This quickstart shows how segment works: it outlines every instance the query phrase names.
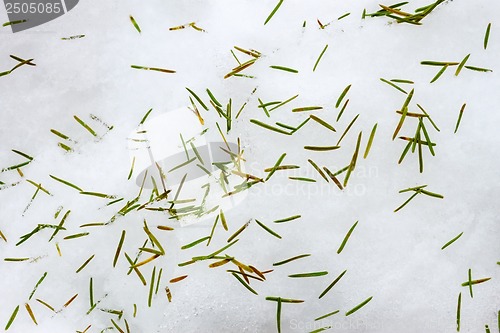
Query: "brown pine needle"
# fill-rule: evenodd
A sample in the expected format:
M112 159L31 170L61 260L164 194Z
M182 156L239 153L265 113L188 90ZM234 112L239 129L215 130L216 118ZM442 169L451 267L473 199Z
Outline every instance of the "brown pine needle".
M397 135L402 127L408 111L408 108L406 107L404 107L402 112L403 112L401 116L400 120L394 132L392 139L393 141L397 136Z
M188 277L188 275L185 275L181 276L171 279L169 282L173 284L174 283L179 282L183 280Z
M36 320L35 316L29 304L27 303L25 303L25 307L30 317L35 324L35 325L39 325L38 324Z
M131 266L129 267L132 268L137 268L142 266L150 262L151 262L161 256L159 255L161 254L156 254L142 261Z
M251 265L247 266L257 275L264 280L266 280L266 279L263 272L259 271L258 269Z
M341 190L343 190L343 187L340 181L336 178L335 174L332 173L327 167L323 167L324 170L328 175L334 182L338 187Z
M329 182L328 178L326 176L323 172L317 165L315 162L310 159L308 159L308 161L313 167L320 175L326 182Z
M469 286L486 282L490 280L492 278L483 278L481 279L473 280L462 283L461 286Z
M234 264L240 269L246 271L250 273L253 273L253 270L251 268L235 259L236 258L232 258L231 261Z
M228 238L227 242L229 243L245 230L248 226L250 224L251 220L250 220L247 222L241 227L231 236Z
M226 264L230 262L234 258L228 257L230 258L223 259L219 261L213 263L208 266L211 268L215 268Z
M248 61L232 69L232 71L224 76L224 79L226 79L240 72L254 64L257 59L256 58Z
M172 297L171 292L168 286L166 286L165 289L167 298L170 303L172 301Z
M87 265L95 256L96 255L93 255L87 259L76 271L76 273L78 273L84 269Z
M255 50L249 50L241 48L237 46L234 46L234 48L238 51L256 58L259 58L261 55L261 53Z
M174 228L167 226L166 226L161 225L157 226L157 229L165 231L173 231L174 229Z
M386 11L391 13L405 17L412 16L412 14L407 13L393 8L391 7L385 6L380 4L379 6Z
M78 296L78 294L76 294L66 302L63 306L65 308L69 306Z

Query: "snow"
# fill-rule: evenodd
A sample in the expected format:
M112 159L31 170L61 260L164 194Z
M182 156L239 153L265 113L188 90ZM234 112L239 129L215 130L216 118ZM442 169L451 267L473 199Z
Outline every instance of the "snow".
M361 19L362 10L377 11L379 1L286 1L267 25L262 24L277 2L273 1L83 1L63 17L30 30L14 34L7 28L0 29L0 72L16 64L9 54L35 59L36 67L24 66L0 80L0 168L25 161L10 150L15 148L36 158L29 166L22 168L25 178L40 183L54 195L40 193L22 216L36 188L13 171L0 173L0 180L8 184L21 181L20 185L0 190L0 228L9 242L0 241L2 257L42 257L33 263L0 261L0 324L6 323L17 304L22 306L9 332L57 332L82 331L91 324L90 332L100 332L118 317L96 309L89 314L89 280L92 276L98 308L122 310L131 332L276 332L276 303L264 300L266 296L303 299L303 304L282 304L282 332L308 332L328 325L336 332L455 332L457 297L462 292L461 332L481 332L487 323L494 332L500 303L500 281L497 199L500 194L498 135L499 38L498 1L448 1L440 6L418 26L392 23L385 17ZM139 191L135 178L127 182L132 153L127 139L151 107L151 121L170 111L190 106L188 86L208 104L207 87L224 105L231 97L234 114L245 101L249 102L227 136L230 143L242 139L246 172L266 178L265 168L272 167L282 153L287 153L283 163L301 165L299 170L277 171L267 183L253 186L236 206L224 212L230 229L226 233L219 224L210 248L202 245L183 251L180 247L210 234L214 217L182 227L165 213L139 211L128 214L107 227L79 228L84 223L107 222L124 203L106 207L107 200L83 195L49 178L49 174L72 182L86 190L114 194L131 201ZM437 145L435 158L425 151L425 173L419 174L417 154L409 154L401 165L396 164L406 143L390 140L400 117L396 113L407 96L378 80L382 77L414 80L415 94L409 112L418 112L416 102L423 106L442 130L437 133L429 124L430 136ZM250 219L260 220L282 236L280 241L252 222L234 246L224 252L261 270L274 269L265 282L250 283L260 295L253 295L225 271L230 265L209 269L206 261L179 268L177 264L224 247L229 236ZM134 258L147 237L142 229L144 218L164 246L167 254L140 268L149 286L143 286L135 274L126 275L129 265L122 254L115 269L111 266L122 229L128 231L122 251ZM374 123L379 125L368 159L360 159L345 191L323 181L306 159L335 171L349 164L359 131L363 130L362 154ZM314 113L338 129L335 134L311 120L292 137L274 133L250 123L249 119L297 125L309 116L308 112L291 113L292 108L319 104L326 109ZM460 61L470 52L469 65L494 69L492 74L463 70L457 78L449 68L437 82L428 84L440 68L420 65L420 60ZM260 51L264 56L243 72L257 78L222 78L237 65L229 50L235 45ZM53 242L47 243L53 229L41 231L16 248L18 239L41 223L58 224L65 211L72 210L63 230L55 238L63 253L60 257ZM410 196L398 190L423 184L445 196L443 200L420 195L400 211L392 212ZM347 125L359 113L359 118L335 152L304 151L304 145L334 145ZM205 120L207 141L222 141L214 123L220 119L212 107L208 113L198 106ZM163 268L162 283L150 309L147 304L152 267ZM50 129L59 130L79 142L72 154L63 153ZM287 99L299 94L293 102L272 112L269 120L258 106L258 97L265 102ZM39 324L35 327L24 308L33 287L45 271L49 273L30 302ZM350 84L349 103L339 122L334 104L344 88ZM474 286L474 299L462 285L471 267L473 279L492 277L490 281ZM75 114L105 136L97 141L75 121ZM291 279L288 274L327 270L327 277ZM76 293L77 299L58 315L34 300L40 298L59 310ZM175 69L175 74L136 70L130 64ZM345 269L347 275L320 301L318 295ZM348 230L359 219L358 225L341 254L335 253ZM273 268L272 263L307 252L312 256ZM194 21L207 33L188 28L171 32L168 28ZM409 117L400 133L412 137L417 122ZM372 301L350 317L343 314L372 295ZM493 24L488 48L483 50L484 32L489 21ZM299 69L299 75L268 68L273 64ZM467 103L458 133L453 133L460 108ZM114 127L111 132L88 117L93 114ZM289 180L288 175L318 179L312 184ZM279 225L271 221L300 214L302 218ZM340 313L316 323L313 319L339 308ZM74 271L94 253L96 257L78 275ZM91 235L69 241L62 237L86 231ZM313 66L325 45L330 45L314 73ZM444 251L441 247L462 231L464 235ZM132 14L143 31L139 35L128 18ZM85 33L83 38L64 42L59 38ZM429 2L414 0L408 5L412 10ZM171 225L176 231L158 231L156 225ZM172 284L169 279L188 274L184 281ZM164 289L168 285L173 295L169 304ZM316 19L332 25L319 30ZM196 116L190 115L193 128L199 126ZM58 219L53 216L59 206L64 207ZM335 20L348 11L351 15L339 21ZM137 317L133 317L133 304L137 304Z

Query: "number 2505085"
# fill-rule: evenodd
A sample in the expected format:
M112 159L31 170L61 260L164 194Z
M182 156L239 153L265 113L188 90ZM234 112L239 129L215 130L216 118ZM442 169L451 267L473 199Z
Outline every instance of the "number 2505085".
M6 3L6 9L8 14L30 13L33 14L38 13L57 14L62 11L61 2L57 2L55 3Z

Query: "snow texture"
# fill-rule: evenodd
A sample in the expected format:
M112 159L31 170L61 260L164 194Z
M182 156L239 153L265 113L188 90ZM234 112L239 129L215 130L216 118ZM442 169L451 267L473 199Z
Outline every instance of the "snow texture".
M9 242L0 241L1 258L39 258L34 262L0 262L0 323L4 328L17 304L22 307L8 332L74 332L92 325L88 332L100 332L116 321L124 330L126 318L132 332L276 332L276 302L264 300L266 296L302 299L304 304L282 304L281 332L307 332L330 325L333 332L456 332L457 297L462 292L461 332L482 332L486 323L495 332L500 300L500 255L498 202L500 187L498 172L500 35L499 2L494 0L446 1L422 21L423 25L398 24L386 17L360 19L364 8L370 13L380 9L377 1L285 1L267 25L262 24L277 2L241 0L237 1L91 1L81 1L70 13L44 25L14 35L7 26L0 31L0 72L17 64L9 55L35 59L36 67L24 65L0 80L0 168L27 161L10 150L19 150L35 157L32 163L22 169L24 179L15 171L1 172L0 229ZM207 87L224 106L232 98L233 112L248 102L226 137L231 143L240 138L248 173L264 178L283 152L287 154L282 164L298 164L301 169L279 170L266 182L252 186L238 205L225 211L229 232L218 224L212 242L181 251L180 247L211 233L213 217L184 227L165 212L134 211L105 227L79 228L82 224L108 221L124 203L138 195L137 179L127 180L133 154L127 139L151 107L150 121L171 110L190 106L188 86L208 104ZM378 79L411 79L415 85L399 84L407 91L416 89L408 112L419 112L418 102L441 129L439 133L426 123L437 152L434 158L424 145L424 172L419 174L418 155L409 153L402 164L396 163L407 142L391 139L406 95ZM250 219L260 220L283 237L278 240L252 221L234 246L224 252L263 271L274 268L265 282L250 281L258 296L247 291L226 269L236 269L233 264L208 269L209 260L179 268L177 264L222 248L229 236ZM135 256L147 237L142 228L144 218L167 254L140 268L148 284L144 287L134 273L127 275L129 265L122 252ZM359 131L363 131L357 166L344 190L324 181L306 160L310 159L335 172L350 163ZM249 119L297 125L313 113L337 128L336 134L312 120L290 137L250 124ZM465 69L456 77L451 66L436 83L429 83L440 68L420 65L421 60L460 61L470 52L469 65L494 69L489 74ZM230 51L234 46L261 51L262 56L242 73L256 78L225 77L237 64ZM85 195L50 178L49 174L70 181L86 190L122 196L126 201L107 207L109 200ZM69 209L68 220L52 242L48 242L53 229L43 230L18 247L15 243L39 224L57 224ZM211 106L208 112L198 105L206 126L206 141L222 141L214 122L224 123ZM419 195L398 213L392 212L411 195L398 190L424 184L445 199ZM358 113L359 117L336 151L318 152L303 149L304 145L334 146L345 128ZM159 291L148 308L149 281L153 267L164 269ZM78 141L74 153L64 153L51 129L55 129ZM299 97L266 116L257 102L283 101L299 93ZM336 99L349 83L348 106L337 123ZM488 282L474 285L474 299L463 284L471 267L473 279L492 277ZM327 277L289 279L288 274L328 270ZM399 135L414 136L417 120L408 116ZM379 124L368 159L361 158L374 123ZM112 264L122 229L128 231L116 268ZM131 64L176 70L175 74L131 69ZM77 115L104 137L96 139L73 119ZM42 184L53 196L40 192L25 212L36 189L26 178ZM355 220L360 221L340 255L336 251ZM168 28L195 21L206 33L189 28L170 32ZM347 274L320 300L317 296L345 269ZM274 263L306 252L312 256L273 268ZM344 313L372 295L372 302L347 318ZM96 309L89 314L89 278L93 280ZM291 113L292 108L321 105L322 111ZM44 272L49 273L29 303L28 295ZM489 22L492 26L488 49L483 48L484 33ZM35 327L23 305L30 303L39 325ZM278 225L272 221L298 214L302 218ZM429 2L416 0L402 8L411 11ZM298 74L272 69L272 64L298 69ZM454 133L460 107L467 103L459 129ZM315 178L316 184L290 180L289 176ZM36 297L63 311L55 314L37 301ZM463 236L443 251L440 247L463 231ZM98 309L124 310L122 319ZM90 231L89 236L67 240L64 236ZM113 127L111 131L89 117L90 113ZM83 271L74 273L89 256L96 255ZM318 322L313 319L338 309L339 313ZM143 32L138 34L128 17L132 14ZM312 68L326 44L328 48L314 72ZM169 279L188 274L187 279L171 285ZM63 41L61 37L84 34L85 38ZM175 231L157 230L157 225L171 225ZM173 302L168 302L164 288L169 285ZM190 113L191 126L200 126L197 118ZM62 307L75 293L79 296L66 308ZM53 217L59 206L64 207L57 220ZM251 58L235 51L242 62ZM320 30L317 20L330 25ZM165 123L164 131L177 130ZM137 303L137 316L133 317L133 305Z

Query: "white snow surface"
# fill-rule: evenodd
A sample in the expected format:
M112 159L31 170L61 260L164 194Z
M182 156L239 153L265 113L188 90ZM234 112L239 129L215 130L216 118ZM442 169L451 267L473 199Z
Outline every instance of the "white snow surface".
M0 327L4 327L17 304L21 308L9 332L74 332L92 325L88 332L100 332L111 325L111 318L124 328L126 318L132 332L276 332L276 303L264 300L267 295L306 300L303 304L282 304L282 332L307 332L330 325L332 332L455 332L458 294L462 293L461 332L482 332L486 323L495 333L500 300L499 183L499 140L500 2L491 0L444 2L419 26L392 23L387 17L361 19L362 10L377 11L379 1L286 1L267 25L262 24L277 2L241 0L199 1L86 1L60 18L28 31L12 34L9 28L0 29L0 72L16 64L9 54L35 59L36 67L24 66L0 79L0 169L25 161L10 150L15 148L36 158L22 170L24 178L14 171L0 173L0 180L8 184L20 181L20 185L0 190L0 229L9 241L0 240L1 258L40 257L36 262L0 262ZM283 164L299 164L301 169L276 172L268 182L253 186L240 204L225 212L230 231L218 226L208 249L203 243L185 251L179 247L210 234L213 218L183 228L163 212L133 212L105 227L79 228L81 224L108 221L122 203L106 207L108 200L87 196L50 178L49 174L71 181L88 191L108 193L133 200L140 188L127 179L131 163L127 138L151 107L151 117L189 105L188 86L208 104L207 87L224 105L231 97L234 110L249 102L226 137L233 142L241 138L247 172L265 178L264 168L272 167L282 153L287 153ZM425 171L419 174L417 154L408 154L402 164L397 163L406 142L391 139L406 96L378 79L413 79L415 92L408 111L418 112L417 103L424 107L442 131L427 127L436 146L433 158L424 146ZM208 268L208 260L179 268L177 264L214 251L227 244L226 239L249 219L258 219L283 237L277 239L252 222L235 245L224 252L269 273L266 282L251 281L259 296L250 293L226 270L234 267ZM140 268L148 284L144 287L134 273L127 275L128 267L123 251L134 257L147 236L142 229L144 218L163 245L167 254ZM306 161L310 159L334 172L349 164L359 131L363 131L360 158L344 192L331 183L327 184ZM312 120L291 137L275 133L250 123L249 119L297 125L311 114L319 116L338 129L335 134ZM237 65L230 51L234 45L262 52L262 58L243 72L256 78L222 78ZM440 68L420 65L421 60L460 61L470 52L469 65L494 69L490 74L463 69L458 77L450 67L436 83L429 83ZM72 210L63 230L49 243L52 230L43 230L18 247L19 237L43 223L57 224L65 211ZM410 196L398 190L423 184L445 196L443 200L420 195L399 212L392 212ZM102 134L106 129L88 117L92 113L114 127L100 140L96 140L72 118L76 114ZM360 115L337 151L325 152L304 151L304 145L333 145L356 114ZM215 122L222 123L212 107L208 113L200 107L209 140L221 141ZM153 266L164 269L159 291L148 308L149 282ZM265 102L285 99L298 94L294 101L272 112L269 119L258 106L258 97ZM72 154L64 153L50 129L57 129L79 142ZM349 83L348 106L338 123L335 101ZM463 284L471 267L473 279L491 277L490 281L474 286L474 299ZM128 231L116 269L111 266L122 229ZM54 195L40 193L22 216L36 188L25 179L40 183ZM56 315L34 299L39 297L59 310L76 293L75 301ZM361 158L374 123L378 128L368 159ZM89 316L89 278L93 278L95 301L102 301ZM328 276L294 279L288 274L325 270ZM175 69L175 74L136 70L131 65ZM306 252L312 256L273 268L273 263ZM345 269L345 277L320 300L317 296ZM417 122L408 117L400 135L413 136ZM340 255L337 250L353 222L360 221ZM195 21L206 33L189 28L171 32L168 28ZM325 106L322 111L291 113L292 108L313 105ZM347 318L344 313L372 295L372 302ZM49 273L29 303L28 295L44 272ZM483 35L489 22L492 26L488 49L483 49ZM271 69L271 64L298 68L298 74ZM289 180L288 175L316 178L312 184ZM35 327L23 305L30 303L39 324ZM272 221L297 214L302 218L278 225ZM124 310L122 320L98 308ZM454 135L459 109L467 103L459 129ZM96 257L78 275L74 271L94 253ZM463 236L443 251L440 247L463 231ZM313 66L325 45L329 46L314 73ZM69 240L63 237L87 231L90 236ZM412 10L429 3L415 0L406 5ZM132 14L143 31L139 35L128 18ZM85 33L86 37L65 42L59 38ZM339 313L318 322L313 319L338 309ZM158 231L156 225L171 225L176 231ZM187 279L172 285L168 280L186 274ZM168 285L173 295L169 304L164 288ZM65 207L57 220L53 216L59 206ZM319 30L317 19L330 26ZM349 11L351 15L337 22L338 17ZM137 303L137 316L133 318L133 305ZM9 20L1 10L2 22ZM408 92L413 86L401 84ZM200 126L193 115L193 126Z

